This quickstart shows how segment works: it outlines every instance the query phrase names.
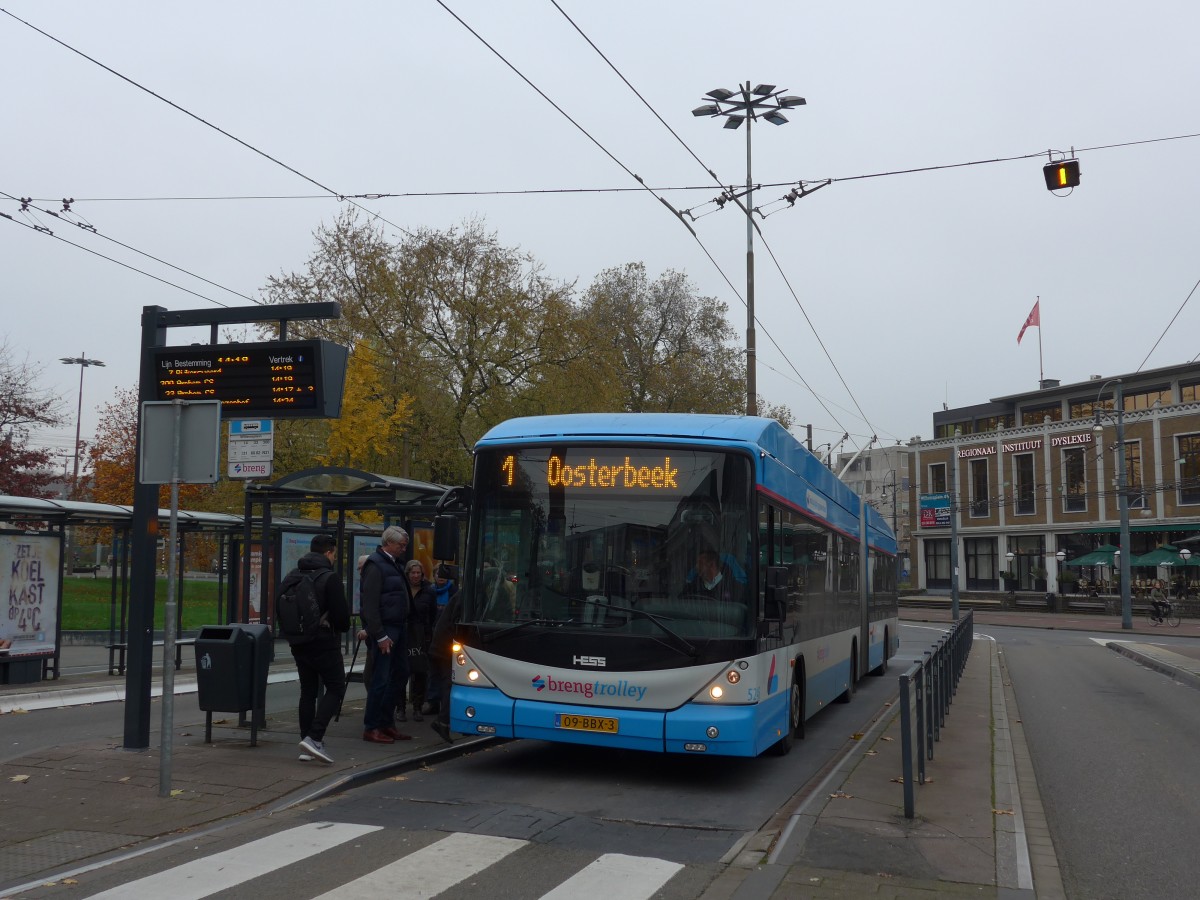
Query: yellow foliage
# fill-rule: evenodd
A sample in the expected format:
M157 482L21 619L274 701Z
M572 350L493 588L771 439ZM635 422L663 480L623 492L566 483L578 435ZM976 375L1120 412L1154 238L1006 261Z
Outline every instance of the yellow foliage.
M412 397L401 393L398 371L392 361L384 358L368 341L362 339L354 348L348 363L341 415L339 419L331 421L327 453L318 457L320 464L328 466L345 466L371 471L394 468L401 451L401 432L412 416Z

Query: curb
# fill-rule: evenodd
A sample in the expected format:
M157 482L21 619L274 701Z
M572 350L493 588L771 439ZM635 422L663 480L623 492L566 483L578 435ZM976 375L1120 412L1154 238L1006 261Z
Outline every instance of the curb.
M1108 641L1105 646L1153 670L1170 677L1177 681L1195 689L1200 689L1200 674L1189 670L1181 668L1158 656L1155 648L1145 644L1134 644L1118 641Z

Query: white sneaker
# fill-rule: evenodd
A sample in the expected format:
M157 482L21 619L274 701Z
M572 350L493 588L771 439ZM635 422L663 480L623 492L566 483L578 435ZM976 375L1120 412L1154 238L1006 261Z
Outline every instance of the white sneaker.
M314 757L330 764L335 760L326 752L322 741L315 740L310 737L305 737L299 743L302 750Z

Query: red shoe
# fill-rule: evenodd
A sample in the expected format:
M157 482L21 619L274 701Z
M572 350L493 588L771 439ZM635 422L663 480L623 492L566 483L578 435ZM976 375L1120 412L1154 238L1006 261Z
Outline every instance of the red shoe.
M394 738L388 733L388 729L372 729L364 732L363 737L364 741L383 744L390 744L394 743Z
M377 729L392 740L388 742L393 742L397 740L412 740L411 736L400 732L393 726Z

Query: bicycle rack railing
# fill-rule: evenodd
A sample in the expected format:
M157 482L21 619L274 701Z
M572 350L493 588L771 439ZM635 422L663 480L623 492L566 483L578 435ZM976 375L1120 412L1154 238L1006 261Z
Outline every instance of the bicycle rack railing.
M915 663L899 677L904 803L905 817L912 819L915 814L915 785L925 783L925 762L934 758L934 751L972 646L973 636L973 610L968 610L936 644L932 650L925 651L923 660Z

